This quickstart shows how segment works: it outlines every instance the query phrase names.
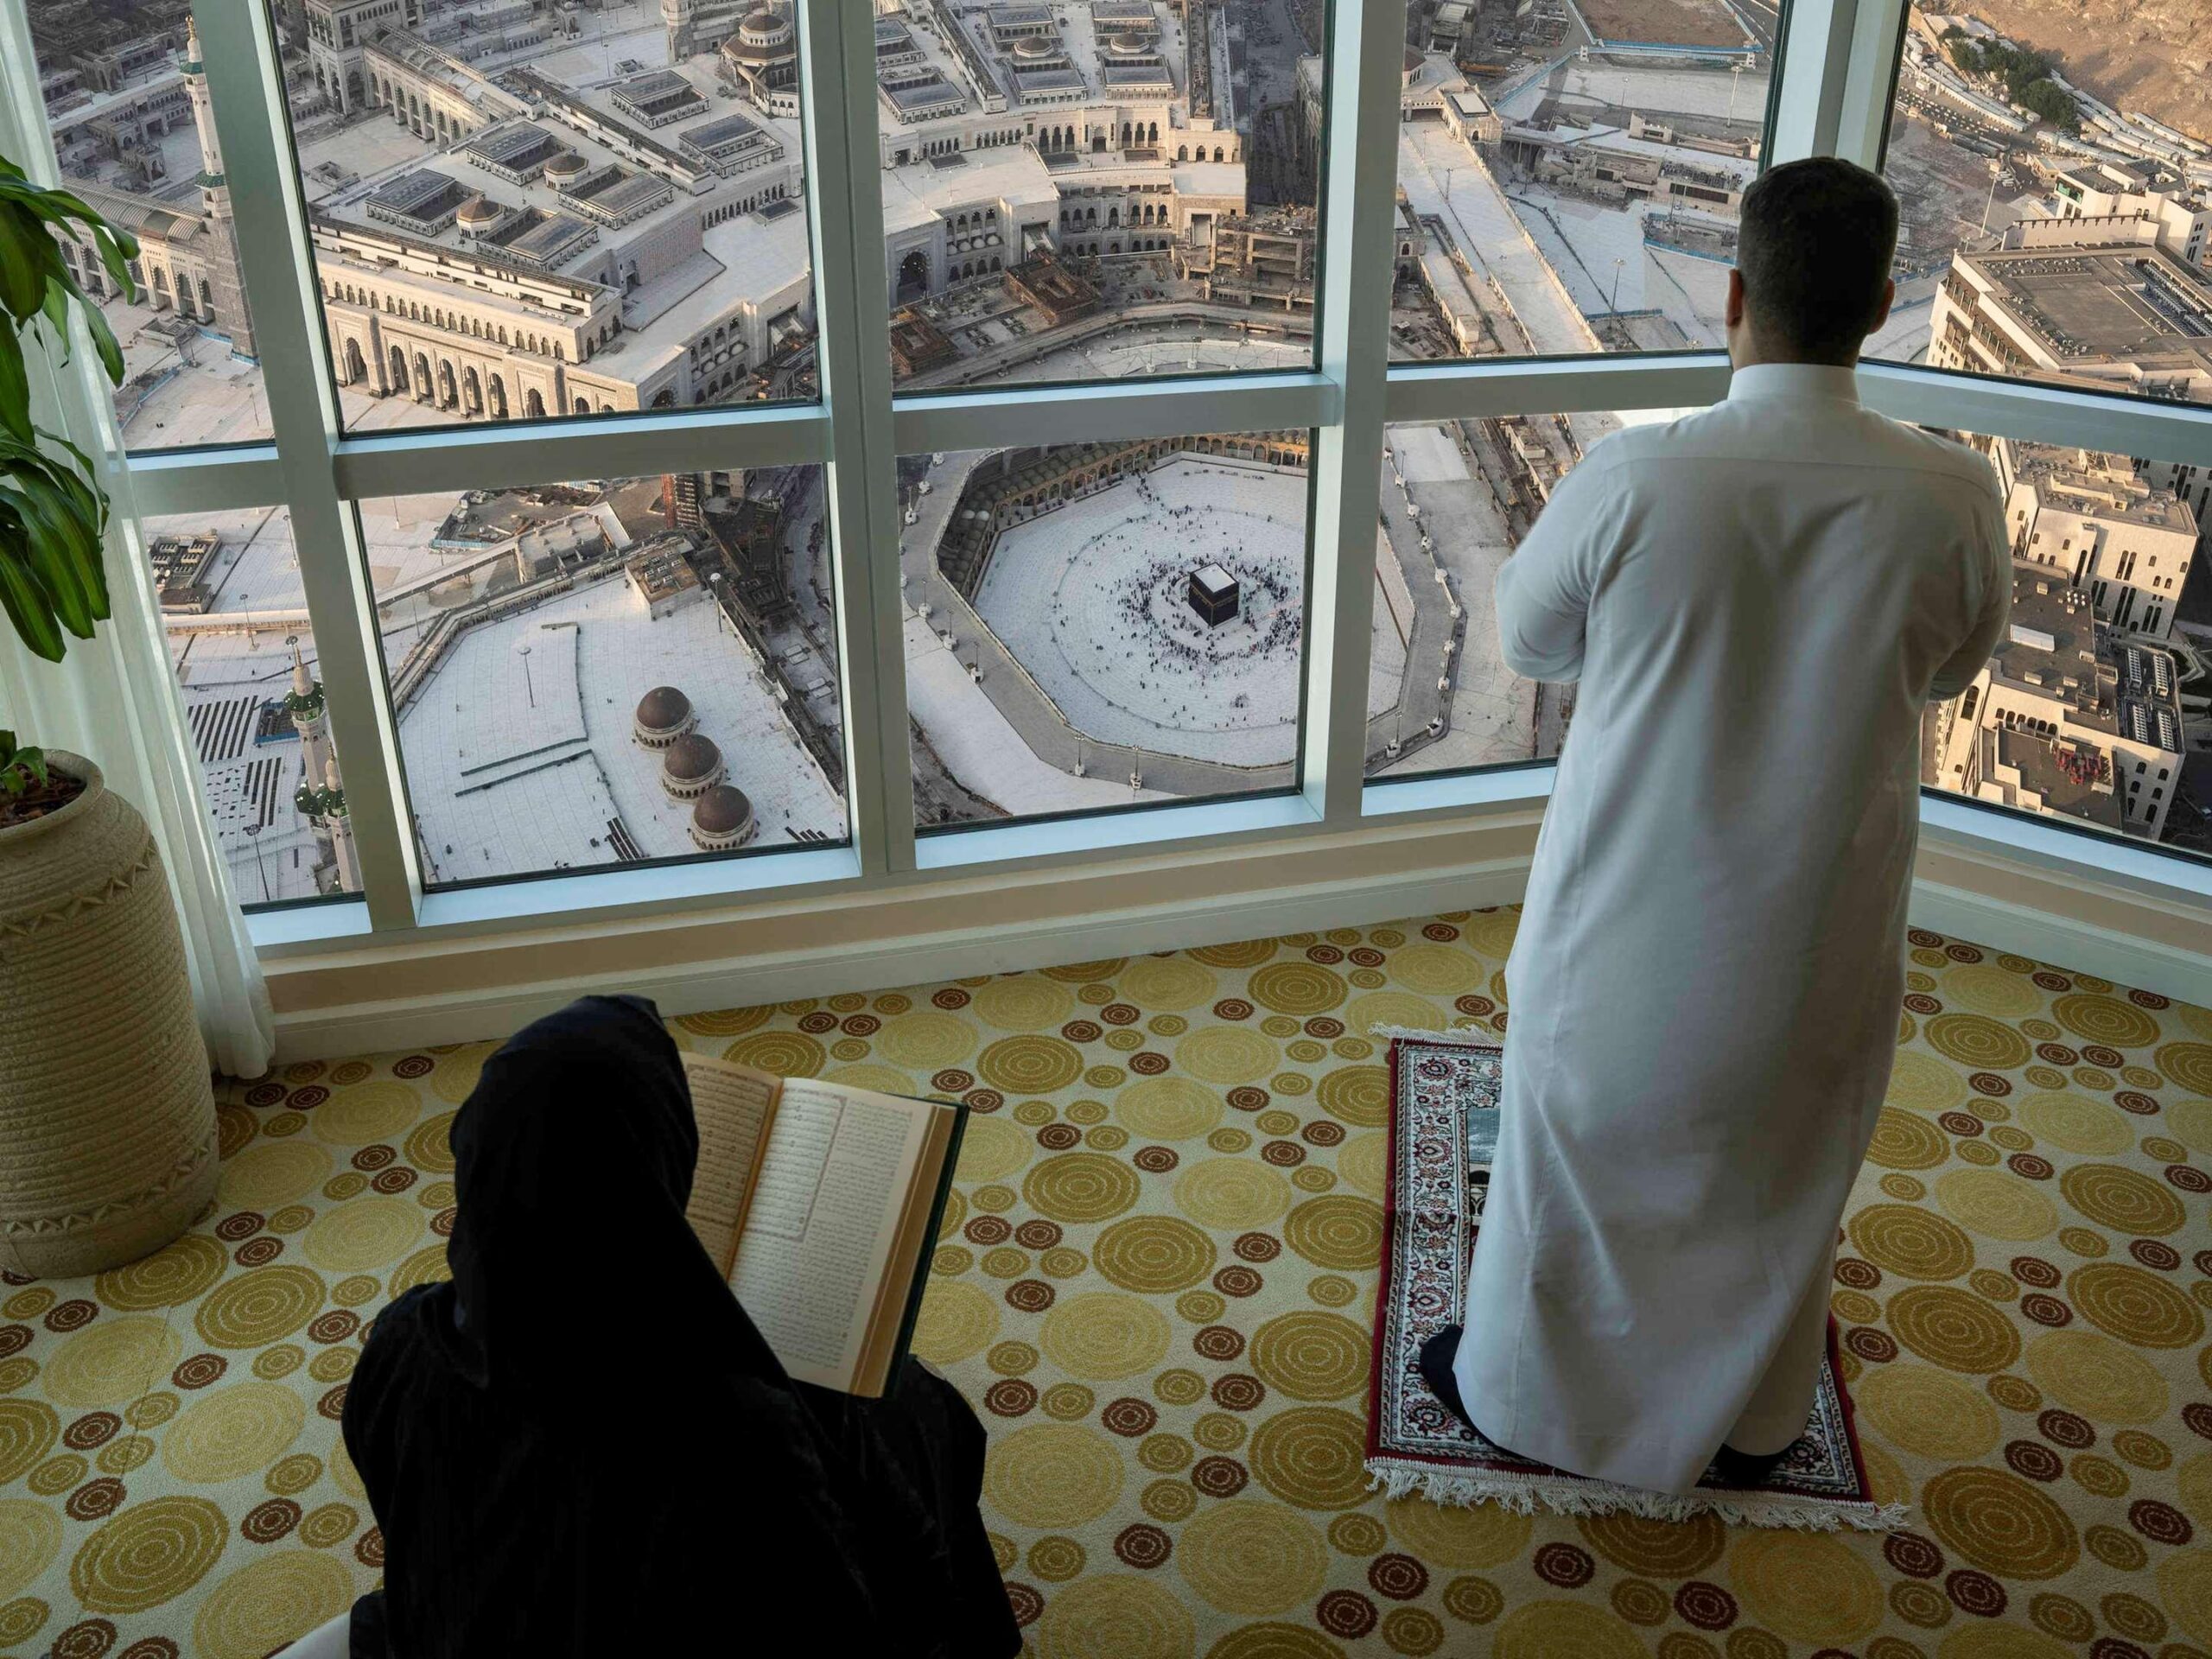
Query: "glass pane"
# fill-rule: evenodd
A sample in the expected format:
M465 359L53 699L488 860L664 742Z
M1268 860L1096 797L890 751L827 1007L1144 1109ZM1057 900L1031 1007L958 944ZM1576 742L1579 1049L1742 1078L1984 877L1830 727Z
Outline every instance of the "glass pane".
M1512 673L1501 661L1492 597L1497 573L1532 525L1559 481L1593 444L1624 425L1669 418L1669 410L1472 419L1389 426L1381 480L1382 531L1377 547L1367 774L1385 780L1555 757L1574 709L1574 686L1532 683Z
M248 910L359 890L359 877L312 634L306 614L290 520L284 508L265 508L150 518L141 526L141 544L151 570L192 744L200 759L212 818L237 899Z
M1288 431L912 456L900 461L901 569L918 826L935 827L1286 789L1298 783L1304 610L1308 570L1309 434Z
M1723 311L1741 194L1757 174L1763 140L1776 10L1710 0L1630 0L1472 6L1444 0L1427 54L1409 74L1398 139L1398 203L1391 356L1401 360L1707 348L1724 344Z
M570 416L817 396L814 302L803 178L796 39L789 6L498 4L464 9L423 0L310 0L273 6L332 358L349 430Z
M358 504L411 808L428 885L444 886L556 871L842 842L845 836L841 724L823 469L797 467L636 478L367 500Z
M1311 365L1326 6L1303 0L1064 0L1052 5L1019 1L990 6L877 9L875 39L893 380L913 389L1018 381L1084 381L1139 375Z
M62 182L104 217L137 236L142 251L132 271L140 297L126 302L89 245L62 241L63 253L86 291L96 296L124 351L126 378L113 397L118 420L130 448L142 451L269 438L271 433L253 326L241 278L231 196L188 8L175 0L111 0L101 5L33 0L27 11Z
M2212 278L2204 264L2212 232L2212 94L2178 67L2193 41L2201 55L2202 22L2132 7L2084 53L2079 17L2061 23L2023 10L2005 13L2009 36L1975 19L1915 7L1910 10L1885 168L1902 205L1897 302L1890 323L1868 343L1868 356L2081 387L2200 403L2212 402Z
M2202 570L2200 530L2212 509L2212 470L2070 448L1955 434L1990 454L2006 496L2005 516L2014 556L2012 628L1981 677L1954 702L1932 707L1923 727L1923 782L1979 801L2212 856L2212 752L2185 743L2183 698L2196 705L2207 687L2212 594Z

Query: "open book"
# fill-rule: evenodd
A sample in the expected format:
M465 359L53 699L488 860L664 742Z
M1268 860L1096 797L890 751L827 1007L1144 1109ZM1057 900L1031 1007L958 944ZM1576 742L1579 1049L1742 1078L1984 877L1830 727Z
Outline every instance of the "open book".
M689 1052L683 1056L694 1103L701 1151L687 1217L753 1321L792 1377L861 1396L880 1396L905 1355L926 1277L925 1259L938 1228L967 1109L963 1105L891 1096L812 1079L789 1078Z

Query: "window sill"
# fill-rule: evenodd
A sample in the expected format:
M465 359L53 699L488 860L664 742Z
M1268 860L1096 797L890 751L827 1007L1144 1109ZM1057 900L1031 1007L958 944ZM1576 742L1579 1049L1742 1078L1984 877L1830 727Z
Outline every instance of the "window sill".
M1430 777L1415 776L1399 780L1369 780L1363 791L1363 818L1427 818L1478 808L1541 807L1551 795L1556 768L1547 762L1503 769Z
M1923 848L1960 851L1979 858L2058 874L2088 892L2118 892L2177 911L2200 912L2212 924L2212 866L2182 855L2152 850L2155 844L2065 828L1923 790L1921 837Z
M1071 861L1089 855L1316 830L1324 821L1306 798L1294 793L1243 799L1233 798L1047 821L982 826L920 836L914 848L918 871L953 875L978 867L1005 868Z

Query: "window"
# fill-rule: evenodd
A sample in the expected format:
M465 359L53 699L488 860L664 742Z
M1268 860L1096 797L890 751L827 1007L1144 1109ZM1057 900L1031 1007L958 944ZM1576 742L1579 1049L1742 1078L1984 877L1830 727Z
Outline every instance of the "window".
M2010 632L1974 686L1953 703L1932 707L1924 723L1923 783L1980 802L2038 815L2074 828L2131 837L2198 856L2212 855L2212 791L2185 752L2183 698L2201 675L2195 645L2159 614L2141 610L2142 588L2119 569L2110 581L2087 579L2104 566L2042 561L2016 544ZM2092 530L2097 559L2124 565L2129 556L2111 544L2120 535L2156 541L2185 555L2199 533L2192 516L2160 478L2169 470L2153 463L2016 439L1965 436L1991 458L2016 523L2066 520ZM2163 786L2144 793L2143 775L2155 766L2160 781L2180 766L2184 781L2170 804Z
M908 700L913 725L917 823L924 828L1295 788L1298 782L1312 435L1296 431L1163 438L912 457L900 463Z
M1770 160L1832 149L1887 168L1905 201L1898 308L1861 381L1886 412L1983 438L2005 479L2018 582L2043 584L2090 643L2082 697L1993 669L1929 727L1927 782L1989 810L1932 812L1999 842L2029 834L2014 811L2078 830L2085 872L2113 860L2112 834L2195 880L2212 783L2200 775L2209 405L2202 196L2212 132L2151 67L2187 43L2133 37L2092 65L2040 35L2056 76L1964 24L1969 53L1916 11L1895 32L1722 0L1422 1L1406 9L1291 0L1075 0L1048 5L444 6L431 0L276 0L270 8L0 0L8 62L38 62L43 95L0 105L6 143L140 227L148 302L111 309L133 370L118 410L142 562L168 597L163 624L238 898L250 907L332 901L274 933L521 926L563 912L739 893L885 893L915 874L1262 836L1349 836L1389 813L1527 810L1573 717L1573 690L1513 680L1496 658L1490 587L1560 477L1609 432L1723 396L1720 310L1740 192ZM99 125L166 76L193 112L195 62L207 122ZM242 312L214 277L179 311L175 259L234 247ZM2139 339L2107 351L2104 336L2118 258ZM2075 344L2045 353L2012 324L2031 308ZM211 133L226 191L213 207L198 179ZM341 754L345 839L325 794ZM2063 79L2081 129L2050 111Z
M126 379L112 392L117 424L132 450L159 450L269 437L271 428L235 223L234 194L214 125L213 100L190 8L154 0L130 0L103 7L32 3L27 10L45 118L60 181L103 215L138 238L141 251L130 271L139 292L129 300L87 245L63 242L63 257L79 283L93 299L124 351Z
M498 5L452 13L420 0L317 0L272 8L330 364L347 429L592 416L818 395L796 29L788 10L676 7L649 22L632 9Z
M2212 115L2171 68L2191 33L2189 23L2108 6L2062 27L2024 12L1952 13L1911 0L1906 10L1885 167L1902 207L1896 311L1868 354L1935 367L2183 402L2212 404L2212 366L2202 343L2212 326L2212 277L2201 259L2212 210L2203 188L2212 155Z
M1627 424L1662 418L1675 411L1643 411L1626 416L1594 411L1400 424L1387 428L1382 481L1382 532L1376 555L1367 772L1382 779L1553 760L1574 711L1574 687L1528 682L1511 673L1499 658L1491 593L1498 571L1535 522L1556 486L1592 445Z
M1325 7L1272 0L1253 4L1159 4L1151 0L1084 0L1082 4L881 9L874 26L874 85L880 108L883 246L894 379L913 389L1311 366L1321 238L1319 189L1325 89Z
M149 519L143 527L143 555L151 569L167 641L217 838L241 902L264 906L358 892L361 880L315 645L305 608L290 517L281 506Z
M513 876L842 841L842 760L821 468L803 466L730 474L689 474L366 500L357 505L424 882L434 888Z
M1669 351L1719 346L1739 198L1759 168L1770 92L1772 13L1705 0L1597 0L1593 5L1439 6L1425 54L1409 48L1401 102L1391 357L1403 360ZM1512 66L1503 75L1466 73L1467 62Z

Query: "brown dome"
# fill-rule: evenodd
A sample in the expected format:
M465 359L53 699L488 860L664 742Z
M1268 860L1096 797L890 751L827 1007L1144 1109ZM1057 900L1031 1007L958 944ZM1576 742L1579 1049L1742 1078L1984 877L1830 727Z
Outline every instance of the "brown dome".
M699 797L693 809L693 824L702 834L718 836L741 832L753 822L753 807L747 796L734 785L721 784L710 788Z
M666 731L682 725L691 715L692 706L687 696L674 686L662 685L649 690L636 707L635 721L639 728L648 731Z
M1054 54L1055 48L1051 42L1039 37L1029 37L1018 41L1013 49L1017 57L1026 59L1039 59Z
M718 746L701 733L690 732L678 738L667 750L664 758L664 771L670 779L679 781L690 781L712 777L722 765Z
M470 226L492 222L502 216L503 209L481 194L474 195L458 210L457 219L462 226Z
M545 162L543 170L548 176L569 177L584 172L588 164L585 157L578 152L565 149Z

